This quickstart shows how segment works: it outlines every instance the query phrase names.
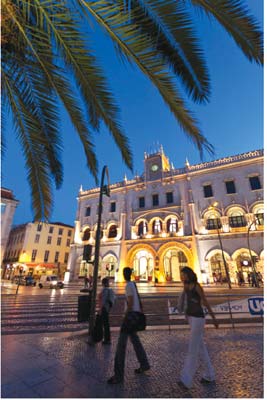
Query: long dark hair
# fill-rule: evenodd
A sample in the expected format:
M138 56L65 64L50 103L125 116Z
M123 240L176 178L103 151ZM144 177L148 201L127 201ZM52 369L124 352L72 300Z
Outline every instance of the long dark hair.
M182 267L181 273L183 273L187 275L189 281L193 283L197 283L197 276L193 270L192 269L188 267L184 267L183 269Z

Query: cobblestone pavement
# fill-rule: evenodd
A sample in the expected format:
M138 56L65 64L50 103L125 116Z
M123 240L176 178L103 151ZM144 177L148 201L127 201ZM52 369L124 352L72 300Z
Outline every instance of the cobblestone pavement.
M98 344L92 347L86 343L87 338L85 333L68 334L64 333L56 334L14 335L2 336L2 398L160 398L263 398L263 329L259 327L248 327L244 329L206 329L206 341L216 373L216 384L207 387L200 384L200 370L196 375L193 388L189 391L181 390L177 384L180 372L187 349L188 329L172 330L149 330L139 333L148 355L152 368L145 376L135 376L134 371L138 364L130 341L127 350L125 383L117 385L108 385L105 380L113 374L114 353L119 332L112 332L112 346L105 346Z

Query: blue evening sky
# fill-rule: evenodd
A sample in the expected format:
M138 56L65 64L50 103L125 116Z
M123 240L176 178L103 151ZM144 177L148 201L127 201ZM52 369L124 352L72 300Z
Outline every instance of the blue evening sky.
M206 161L258 149L263 147L263 69L255 64L248 61L226 32L214 21L210 21L201 14L198 30L205 53L211 79L211 88L212 92L209 103L205 105L196 105L186 100L198 120L203 133L215 148L215 156L205 155L204 160ZM110 85L121 108L121 119L126 133L130 140L134 163L134 174L129 171L122 161L121 155L106 129L102 129L100 134L95 134L95 141L100 173L104 165L108 165L111 183L122 181L126 172L128 180L136 174L142 174L144 153L152 151L156 143L162 143L165 153L176 168L183 167L186 157L192 165L201 162L198 151L183 132L151 83L136 69L129 65L124 65L118 60L108 39L103 35L97 35L96 51L107 73ZM54 209L51 221L59 221L70 224L74 224L77 202L77 197L80 185L85 189L95 187L95 183L86 166L86 162L80 142L65 112L62 109L62 130L64 142L63 158L64 168L64 182L60 190L54 191ZM20 203L15 213L14 224L32 221L33 217L31 208L30 193L22 154L9 120L6 152L2 165L2 186L12 190ZM250 10L262 25L263 21L263 0L246 0Z

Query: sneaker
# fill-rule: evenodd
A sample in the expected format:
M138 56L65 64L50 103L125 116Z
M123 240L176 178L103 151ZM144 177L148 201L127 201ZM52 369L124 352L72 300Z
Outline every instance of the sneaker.
M111 345L111 341L104 341L106 340L102 341L102 344L105 345Z
M107 380L107 383L110 384L118 384L123 383L123 379L118 378L115 376L113 376Z
M201 378L200 383L205 384L214 384L215 382L215 380L208 380L204 378Z
M146 367L140 367L134 370L135 373L137 374L141 374L149 370L150 370L150 366Z

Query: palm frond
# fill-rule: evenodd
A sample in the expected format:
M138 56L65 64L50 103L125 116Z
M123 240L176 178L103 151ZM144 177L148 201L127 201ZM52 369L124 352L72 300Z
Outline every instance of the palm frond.
M242 49L243 52L250 61L254 61L259 64L263 64L263 39L261 30L258 23L252 15L250 15L248 10L243 1L237 0L190 0L193 5L198 7L207 14L213 16L225 29L233 38L238 46Z

